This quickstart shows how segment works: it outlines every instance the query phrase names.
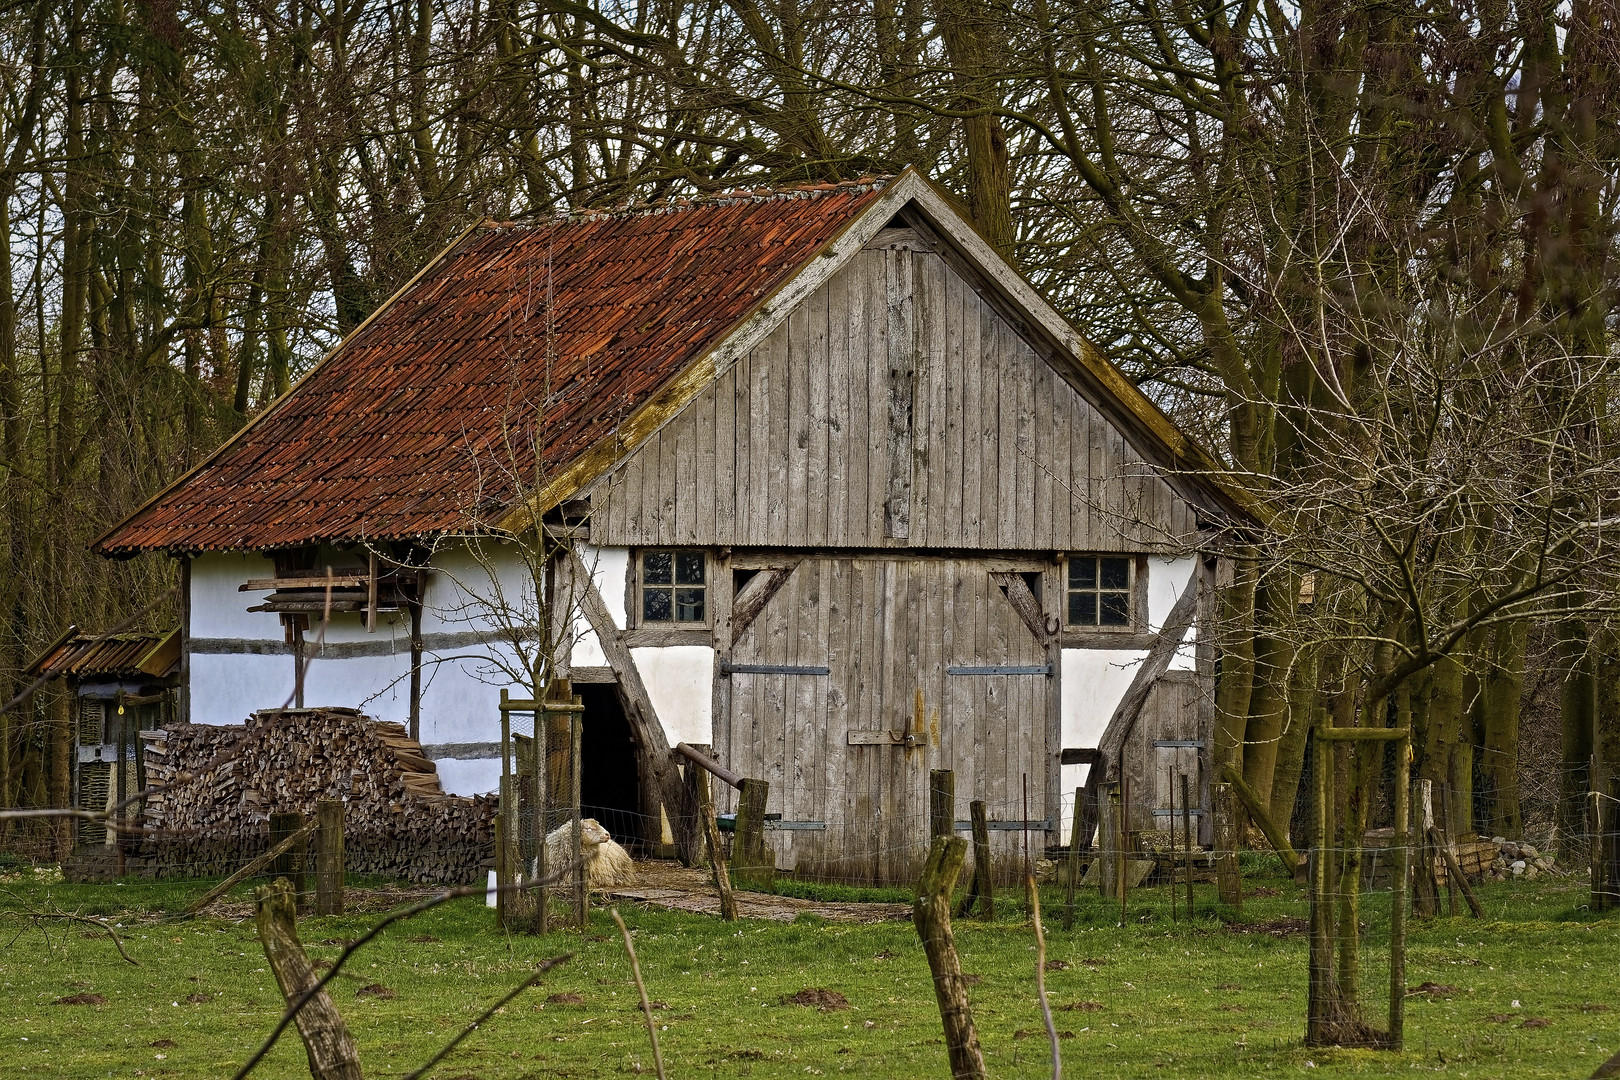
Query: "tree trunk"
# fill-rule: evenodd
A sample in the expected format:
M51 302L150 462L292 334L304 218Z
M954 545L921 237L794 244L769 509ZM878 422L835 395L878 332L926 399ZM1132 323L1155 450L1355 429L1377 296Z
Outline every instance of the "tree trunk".
M1288 725L1292 669L1295 651L1285 631L1297 604L1299 583L1296 575L1276 568L1268 574L1256 592L1253 679L1245 736L1244 777L1263 805L1270 805L1280 742Z
M1588 632L1584 620L1570 618L1560 622L1558 629L1558 660L1564 679L1560 691L1561 753L1559 796L1556 817L1556 857L1561 866L1578 866L1585 859L1586 797L1591 781L1590 765L1598 716L1598 685Z
M1289 682L1288 721L1279 739L1270 798L1270 813L1272 820L1285 830L1289 829L1297 801L1309 730L1318 723L1318 717L1322 710L1319 673L1320 649L1311 649L1299 654Z
M1483 772L1489 788L1492 833L1512 839L1523 838L1523 824L1518 777L1519 724L1528 629L1527 620L1516 620L1497 627L1492 634L1491 665L1484 675L1482 729Z
M961 119L967 168L967 196L969 217L991 245L1010 260L1015 238L1011 213L1012 179L1006 136L996 112L1001 104L996 84L996 61L1003 53L1006 30L997 17L997 9L979 0L941 0L936 11L957 92L956 108L970 114Z

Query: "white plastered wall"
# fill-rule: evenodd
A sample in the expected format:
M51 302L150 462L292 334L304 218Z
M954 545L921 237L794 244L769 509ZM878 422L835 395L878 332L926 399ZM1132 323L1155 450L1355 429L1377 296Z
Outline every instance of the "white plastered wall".
M504 687L513 697L526 698L533 692L521 675L527 668L512 641L513 634L526 634L524 652L537 648L540 613L528 564L516 545L487 542L475 550L465 546L445 547L436 554L424 597L422 632L431 647L435 635L482 634L484 640L424 650L420 733L423 746L465 743L498 743L500 736L499 696ZM462 795L492 792L499 787L499 757L470 759L440 758L435 762L445 791ZM533 721L527 714L513 714L514 728L522 730Z
M630 652L670 745L680 742L713 745L712 707L715 651L712 647L697 645L634 648Z
M1148 655L1145 649L1088 649L1064 648L1060 659L1062 747L1096 747L1112 714ZM1198 556L1172 558L1152 556L1148 559L1147 594L1149 632L1159 633L1184 589L1197 586L1193 576ZM1060 768L1062 818L1061 835L1066 841L1072 829L1075 790L1086 783L1090 766L1065 765ZM1196 670L1196 625L1189 627L1169 665L1169 670Z
M191 560L189 640L204 645L209 641L282 644L283 630L277 616L245 610L261 601L263 594L238 592L238 587L249 579L275 576L272 561L257 553L205 553ZM290 655L259 655L242 652L193 652L190 658L190 709L192 722L215 725L242 724L254 710L275 707L291 699L295 673Z
M437 556L428 577L422 621L423 637L462 635L462 643L424 650L421 710L421 741L425 746L499 741L499 690L524 698L530 690L512 674L524 670L511 644L501 640L503 630L535 625L538 616L526 563L515 548L491 544L477 557L465 547L447 547ZM190 658L192 721L211 724L241 723L255 710L278 707L292 698L295 660L289 654L261 655L249 651L259 642L279 647L285 640L278 616L245 609L261 602L264 594L237 591L247 579L274 577L273 562L255 552L200 555L191 565L191 639L206 648L206 641L237 643L235 651L193 652ZM324 634L326 644L372 644L380 654L311 660L305 679L305 705L354 707L377 719L408 723L410 661L409 616L404 612L382 614L376 633L366 633L359 612L334 613ZM454 795L487 792L498 788L499 759L439 759L441 786Z
M633 647L630 653L670 745L680 742L713 744L712 707L715 651L710 647L699 645ZM576 549L616 627L623 630L628 624L627 576L631 551L624 548L594 548L583 544ZM604 666L608 663L598 637L580 611L573 614L573 642L569 663L574 666Z

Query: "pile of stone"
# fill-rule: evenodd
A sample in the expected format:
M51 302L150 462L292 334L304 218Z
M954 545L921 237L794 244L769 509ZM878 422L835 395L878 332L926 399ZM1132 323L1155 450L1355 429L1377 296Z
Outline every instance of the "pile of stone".
M1531 880L1554 870L1554 861L1549 857L1542 855L1536 847L1526 842L1517 842L1499 836L1491 838L1491 843L1497 846L1499 853L1490 866L1490 879L1498 881L1520 877Z

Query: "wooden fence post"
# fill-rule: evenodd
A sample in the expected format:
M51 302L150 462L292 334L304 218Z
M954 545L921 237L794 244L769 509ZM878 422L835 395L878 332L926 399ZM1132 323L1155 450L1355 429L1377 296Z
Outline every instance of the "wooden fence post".
M1214 813L1213 834L1216 851L1217 878L1219 899L1222 904L1235 908L1242 908L1242 881L1237 849L1239 832L1236 808L1236 798L1229 783L1219 782L1214 787Z
M1067 861L1068 871L1064 925L1065 930L1073 930L1076 908L1076 899L1080 873L1082 834L1086 816L1081 810L1085 797L1085 787L1076 787L1072 817L1072 827Z
M289 882L280 879L259 890L256 900L256 924L265 954L283 995L289 1005L303 996L319 979L302 948L296 933L295 906ZM295 1023L306 1049L312 1080L363 1080L358 1053L350 1033L327 992L323 989L312 996L297 1013Z
M506 860L506 849L505 827L502 813L498 809L493 820L494 864L496 879L495 912L495 923L497 928L506 928L506 911L507 887L511 879Z
M958 915L968 915L977 904L979 920L994 921L994 881L989 839L987 809L986 803L980 799L970 802L970 815L974 863L973 872L968 891L958 907Z
M764 816L770 783L761 779L745 778L741 780L733 848L733 861L739 885L764 891L771 891L774 878L774 855L767 850L764 841Z
M305 844L295 844L292 848L275 858L268 867L267 873L271 878L286 877L290 881L298 908L301 912L307 906L305 873L306 869ZM276 846L301 830L305 824L304 814L294 812L269 814L270 844Z
M1114 849L1118 841L1118 830L1116 819L1118 800L1113 785L1105 783L1099 791L1097 808L1098 822L1098 843L1094 861L1098 866L1097 880L1101 897L1107 899L1118 898L1115 883L1117 864Z
M1392 839L1395 845L1395 860L1392 869L1392 898L1390 932L1390 970L1389 1035L1390 1048L1399 1052L1404 1046L1404 1004L1406 993L1405 981L1407 893L1411 869L1410 770L1412 755L1411 741L1409 737L1398 740L1395 785L1394 829Z
M1183 838L1186 843L1185 862L1185 878L1187 893L1187 916L1190 921L1194 916L1193 852L1196 846L1195 838L1191 832L1190 795L1190 787L1189 778L1186 773L1182 773L1180 779L1182 803L1181 808L1183 823Z
M573 822L571 851L575 866L574 874L577 899L577 927L583 931L588 927L589 892L583 856L582 809L581 793L582 779L582 701L579 695L572 695L572 703L577 709L570 713L570 762L571 766L570 795Z
M720 913L724 921L736 921L737 912L728 869L715 815L709 774L695 764L689 764L687 768L689 777L695 776L694 792L701 831L706 843L709 860L719 897Z
M1609 900L1608 907L1620 906L1620 779L1612 778L1607 783L1608 791L1604 803L1606 808L1605 821L1605 838L1606 872L1604 876Z
M950 925L950 898L965 859L966 842L955 836L937 836L932 839L929 855L913 903L913 919L926 953L933 978L953 1080L984 1080L986 1070Z
M344 803L339 800L322 800L317 803L316 884L316 914L325 916L342 915L344 908L344 883L345 865L344 842Z
M1414 914L1420 918L1430 918L1438 914L1439 885L1435 868L1436 850L1429 837L1434 825L1433 794L1433 780L1421 779L1415 782L1412 803L1414 824L1412 844L1417 861L1413 878L1412 906Z
M1620 782L1611 779L1605 786L1594 769L1592 788L1588 795L1588 817L1591 853L1590 868L1591 886L1590 907L1593 912L1608 910L1620 905L1620 838L1616 832L1620 819L1615 797L1620 794Z
M930 837L943 836L949 837L954 835L954 808L955 802L954 771L945 769L930 770Z

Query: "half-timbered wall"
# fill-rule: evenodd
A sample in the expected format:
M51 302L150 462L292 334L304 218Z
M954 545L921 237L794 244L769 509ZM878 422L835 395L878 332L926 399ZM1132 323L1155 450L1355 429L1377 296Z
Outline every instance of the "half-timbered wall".
M425 751L435 759L444 790L456 794L486 793L498 788L499 692L506 685L518 697L530 691L509 673L522 669L504 643L513 629L537 622L533 587L522 559L497 544L477 557L464 547L445 546L428 575L422 622L424 646L420 732ZM190 621L185 644L189 659L192 723L242 724L253 711L281 706L293 698L295 658L277 615L245 610L261 601L263 593L238 591L248 579L274 577L272 560L257 553L209 553L194 559L191 574ZM411 659L409 617L405 612L381 612L375 633L367 633L357 612L333 612L318 648L314 628L307 635L310 662L305 675L305 704L357 708L377 719L408 723Z
M792 312L780 326L597 484L592 494L592 538L596 543L1113 551L1175 548L1195 539L1194 513L1097 408L1088 403L939 255L910 240L868 246Z

